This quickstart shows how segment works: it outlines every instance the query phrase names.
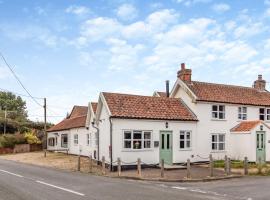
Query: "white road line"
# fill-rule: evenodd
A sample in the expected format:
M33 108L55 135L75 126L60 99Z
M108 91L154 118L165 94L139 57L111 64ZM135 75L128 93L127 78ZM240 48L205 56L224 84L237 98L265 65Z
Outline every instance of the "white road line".
M170 188L182 190L187 190L187 188L183 187L174 186Z
M18 174L13 173L5 170L1 170L0 168L0 172L2 172L12 175L22 178L23 178L23 176Z
M208 193L205 191L203 191L199 189L192 189L189 191L194 192L196 192L206 194Z
M68 192L81 196L85 196L86 195L81 193L65 188L61 187L51 184L41 181L36 180L36 182L42 184L55 188Z

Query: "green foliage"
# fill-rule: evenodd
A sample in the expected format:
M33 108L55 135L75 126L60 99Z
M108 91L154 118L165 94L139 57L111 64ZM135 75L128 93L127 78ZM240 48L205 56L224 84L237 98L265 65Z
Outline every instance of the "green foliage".
M23 134L15 133L17 134L8 134L0 136L0 147L10 148L14 148L15 144L26 144L26 140Z
M24 137L25 137L28 144L41 144L41 142L39 138L37 137L35 133L31 132L26 132L28 133L25 133Z

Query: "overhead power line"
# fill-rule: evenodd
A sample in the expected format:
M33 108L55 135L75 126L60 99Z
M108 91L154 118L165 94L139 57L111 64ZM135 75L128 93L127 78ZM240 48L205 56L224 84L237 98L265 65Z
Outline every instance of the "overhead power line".
M9 92L17 95L20 96L31 98L31 96L19 93L9 90L1 88L0 89L1 91L5 92ZM43 99L45 98L37 97L32 96L33 98L38 99Z
M9 69L15 78L22 87L34 102L38 105L42 107L44 106L40 104L30 93L23 84L12 68L8 63L2 53L0 51L0 55L3 60L4 61L6 65Z

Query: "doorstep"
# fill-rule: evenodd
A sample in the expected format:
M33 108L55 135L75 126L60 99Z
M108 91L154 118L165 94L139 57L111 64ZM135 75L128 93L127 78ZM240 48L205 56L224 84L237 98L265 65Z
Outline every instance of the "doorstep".
M164 164L164 169L167 170L182 169L186 169L187 168L186 165L172 165Z

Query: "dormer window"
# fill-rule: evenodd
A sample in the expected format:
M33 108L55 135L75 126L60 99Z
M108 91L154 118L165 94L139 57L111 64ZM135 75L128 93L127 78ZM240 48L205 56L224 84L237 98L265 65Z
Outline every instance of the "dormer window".
M270 108L260 108L259 111L259 119L265 121L270 121Z
M238 107L238 119L241 120L247 120L247 107Z
M225 106L223 105L212 105L212 119L225 119Z

